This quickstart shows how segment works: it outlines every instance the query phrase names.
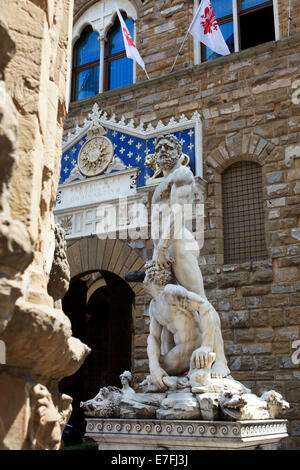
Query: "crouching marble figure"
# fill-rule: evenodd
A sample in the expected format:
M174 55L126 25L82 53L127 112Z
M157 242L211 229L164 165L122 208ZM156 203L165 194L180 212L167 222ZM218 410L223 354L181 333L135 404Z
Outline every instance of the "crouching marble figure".
M213 351L216 325L215 324L215 310L206 298L200 296L182 286L170 283L172 279L170 262L166 268L161 268L154 262L148 264L144 283L146 289L152 297L149 310L150 322L150 332L148 338L148 351L150 374L148 381L154 385L158 390L164 390L171 387L173 382L170 377L179 375L189 371L190 383L204 385L204 381L209 377L212 363L216 361L216 355ZM180 384L186 385L183 377ZM225 371L225 357L222 356Z
M186 205L192 205L194 200L195 180L192 171L181 163L181 144L174 135L162 135L155 140L156 161L164 175L164 180L156 187L152 201L152 226L157 225L155 230L153 259L147 263L144 281L145 289L151 298L149 307L150 329L147 348L150 375L138 386L142 393L136 393L129 385L131 377L127 371L120 376L123 386L122 390L112 387L104 387L95 398L86 402L81 405L87 416L115 417L196 420L222 420L271 419L281 417L289 406L276 391L266 392L259 398L242 384L231 377L225 356L219 316L205 294L202 277L198 262L199 252L198 244L182 215ZM163 206L169 208L168 215L163 227L159 227L160 210Z

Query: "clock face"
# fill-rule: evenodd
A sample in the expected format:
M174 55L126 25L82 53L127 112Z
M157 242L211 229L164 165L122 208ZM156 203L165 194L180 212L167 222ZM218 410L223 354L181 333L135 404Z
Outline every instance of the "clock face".
M102 136L96 136L85 143L82 147L78 157L78 165L80 172L86 176L96 176L104 172L113 159L114 150L112 142L106 137Z

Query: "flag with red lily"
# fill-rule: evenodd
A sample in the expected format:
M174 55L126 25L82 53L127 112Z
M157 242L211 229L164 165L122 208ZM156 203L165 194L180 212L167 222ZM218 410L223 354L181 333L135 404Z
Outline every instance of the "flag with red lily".
M121 14L118 8L116 7L115 6L120 22L123 36L124 44L125 44L126 56L134 60L145 70L145 66L144 62L139 53L127 27Z
M214 13L210 0L202 0L202 1L190 26L188 32L191 34L208 47L213 51L221 55L227 55L231 53L225 41L221 31Z

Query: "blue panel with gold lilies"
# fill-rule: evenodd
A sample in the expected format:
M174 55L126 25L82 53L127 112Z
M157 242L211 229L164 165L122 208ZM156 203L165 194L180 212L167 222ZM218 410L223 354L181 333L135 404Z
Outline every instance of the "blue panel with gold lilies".
M106 132L105 137L110 139L114 147L114 156L118 158L124 166L123 169L136 168L137 166L140 170L137 180L137 187L145 186L147 179L152 177L153 173L152 169L145 165L145 159L148 154L154 154L154 142L155 138L145 139L131 135L122 131L118 131L107 128L103 126ZM71 172L77 165L79 152L88 138L85 136L65 152L62 157L60 184L66 183L70 176ZM189 166L195 174L195 128L191 127L177 132L172 133L182 142L182 151L190 158ZM88 179L89 177L82 175L80 178L74 178L72 181ZM121 169L112 169L111 172L122 171ZM110 172L109 167L105 172Z

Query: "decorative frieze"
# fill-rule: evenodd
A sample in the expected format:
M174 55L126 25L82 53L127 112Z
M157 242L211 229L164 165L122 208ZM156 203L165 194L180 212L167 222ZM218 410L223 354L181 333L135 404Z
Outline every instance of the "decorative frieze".
M103 236L118 232L118 236L125 240L128 236L135 239L136 235L140 238L148 239L151 229L151 212L148 203L148 193L152 191L152 187L142 188L137 188L138 168L103 175L87 180L61 185L57 195L56 206L54 211L55 219L65 230L67 239L93 235ZM203 225L204 209L204 198L206 183L200 177L196 177L195 186L194 203L192 209L193 220L199 220L196 228L198 235L197 241L202 243L203 233L199 231L199 227ZM106 214L110 210L110 220L114 227L106 227L102 217Z
M107 175L103 175L87 180L68 183L60 187L59 194L56 204L56 211L91 205L123 196L129 196L135 194L136 190L136 178L139 170L136 168L119 172Z
M86 418L86 435L99 443L99 449L108 449L113 444L122 450L125 442L129 449L153 448L160 448L165 445L167 449L221 449L230 449L255 447L262 445L279 442L282 438L287 437L287 421L282 419L276 420L255 420L231 422L221 421L216 422L193 420L178 421L160 420L147 420L90 418Z
M90 202L85 204L84 198L78 199L81 205L77 207L71 207L67 205L70 199L72 199L72 194L68 194L65 199L66 205L62 206L57 203L55 211L55 219L65 230L67 239L82 237L96 234L100 237L114 237L117 232L119 238L126 239L129 232L133 233L136 229L143 230L147 239L148 227L148 212L147 205L148 203L147 192L144 191L136 192L136 172L127 172L126 187L127 193L122 194L120 180L120 173L114 175L115 183L110 186L109 190L105 187L107 200ZM62 190L67 189L67 187L62 187ZM110 183L114 180L109 179ZM84 185L89 184L85 181ZM106 226L107 222L110 226Z
M225 439L233 438L237 439L249 437L286 434L287 430L286 420L267 420L232 422L191 421L184 421L180 420L170 422L170 420L137 420L93 418L86 418L86 432L91 438L93 434L110 434L117 433L135 435L135 434L148 436L152 435L169 436L183 436L224 438Z

